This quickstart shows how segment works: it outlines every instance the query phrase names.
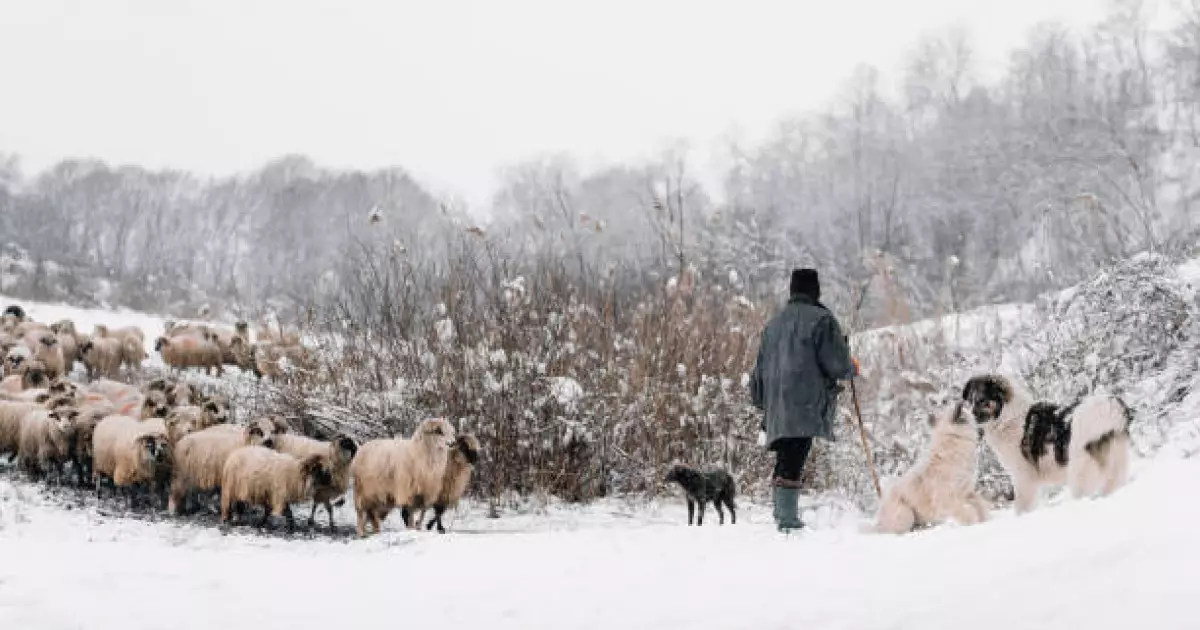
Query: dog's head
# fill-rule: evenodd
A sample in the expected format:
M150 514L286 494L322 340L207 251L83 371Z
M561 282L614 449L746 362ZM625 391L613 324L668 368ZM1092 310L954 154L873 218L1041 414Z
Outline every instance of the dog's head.
M675 464L670 468L664 478L664 483L676 483L683 484L689 471L687 467L679 464Z
M1013 392L1012 387L1006 378L998 375L985 375L974 377L967 381L962 393L962 400L970 405L970 409L977 422L984 423L995 420L1001 415L1005 406L1012 400Z

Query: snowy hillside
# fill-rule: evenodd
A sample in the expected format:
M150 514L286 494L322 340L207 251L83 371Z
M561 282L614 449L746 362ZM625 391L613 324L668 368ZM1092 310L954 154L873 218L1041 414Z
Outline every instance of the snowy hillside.
M83 492L31 485L0 464L0 629L301 628L358 627L393 616L414 626L523 628L931 628L1198 627L1187 596L1200 573L1200 537L1193 524L1200 515L1200 460L1200 403L1196 291L1200 260L1177 265L1143 256L1071 290L1048 296L1037 304L998 307L858 335L853 342L867 372L862 393L874 445L885 474L895 474L924 447L923 413L953 398L969 373L995 369L1021 379L1041 395L1060 399L1087 389L1111 389L1124 395L1138 411L1135 439L1139 455L1130 484L1108 499L1079 501L1052 495L1032 514L1016 518L1000 498L989 522L973 527L944 526L898 538L857 533L866 514L851 507L847 494L868 506L857 439L842 439L821 455L834 472L824 482L850 489L804 500L807 531L786 539L773 531L768 507L752 492L739 498L739 524L688 529L682 500L676 497L608 499L581 507L534 501L489 519L487 506L470 501L446 517L450 535L406 532L393 513L380 537L353 540L351 501L337 511L338 533L263 534L244 526L223 534L209 518L183 519L125 514ZM163 330L158 317L21 302L37 320L74 319L84 331L97 323L141 326L151 340ZM220 382L238 389L252 382L235 371ZM985 472L984 484L1001 481L995 468Z

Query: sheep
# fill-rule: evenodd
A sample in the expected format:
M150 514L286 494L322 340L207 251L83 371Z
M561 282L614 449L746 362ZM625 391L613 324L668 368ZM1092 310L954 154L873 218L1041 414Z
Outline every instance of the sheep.
M227 365L239 365L238 358L233 349L233 343L235 339L243 339L237 332L228 330L209 327L202 334L202 338L214 344L220 349L223 363Z
M132 486L142 484L150 485L156 481L158 469L168 461L169 455L168 439L165 431L151 423L121 415L111 415L104 418L96 425L93 435L93 462L92 479L99 497L101 487L98 483L102 476L110 478L114 486L126 490L131 509L135 498L131 491Z
M447 509L456 506L466 491L479 458L480 444L474 434L466 433L458 437L448 459L443 477L442 488L433 504L434 516L425 527L427 531L436 525L438 533L446 533L442 521L442 516ZM418 526L422 520L426 510L422 508L417 519Z
M167 404L173 407L179 407L199 404L201 397L198 391L188 383L171 379L160 379L151 380L143 389L143 393L148 394L155 391L161 392L165 396Z
M273 442L269 433L264 433L262 426L256 424L248 426L230 425L218 425L192 433L179 440L173 451L173 473L167 510L176 514L181 514L189 491L211 491L220 487L223 467L230 453L243 446L259 445L272 446Z
M182 370L188 368L204 368L206 374L210 374L214 367L218 376L223 374L221 351L218 346L204 339L193 336L180 336L178 337L159 337L156 342L155 348L161 355L164 362L175 370Z
M119 376L122 357L121 341L113 338L98 337L85 340L79 350L89 380L98 377L115 378Z
M126 366L131 373L140 373L142 362L149 356L145 351L145 333L138 327L133 326L113 329L108 329L104 324L97 324L94 328L94 337L116 339L118 343L120 364Z
M70 373L73 369L75 362L82 360L78 350L86 338L77 333L74 323L70 320L60 320L49 327L56 336L59 344L62 349L66 372Z
M323 505L329 514L330 530L335 527L332 501L344 495L349 486L349 467L354 458L358 448L353 439L343 435L330 442L321 441L299 435L289 434L274 435L274 448L280 452L299 458L316 454L324 454L328 457L332 467L332 479L329 485L318 488L313 497L313 503L309 521L310 526L315 526L315 515L318 504Z
M20 421L18 452L18 466L34 479L39 478L53 468L57 471L60 484L63 476L63 464L68 460L70 443L74 429L74 420L79 414L78 410L71 408L60 408L55 410L37 409L26 414Z
M44 365L39 361L34 360L26 363L19 369L18 373L3 378L0 382L0 392L8 394L18 394L24 391L37 388L45 388L49 383Z
M28 338L33 342L32 350L34 359L41 362L45 367L46 374L51 378L66 375L66 362L57 338L53 333L38 331Z
M305 371L310 369L312 363L309 351L302 346L281 345L272 343L259 343L251 347L251 355L253 362L253 371L260 378L266 376L274 380L282 380L290 382L295 370Z
M92 482L93 449L93 438L96 425L104 418L114 413L114 406L106 401L81 405L77 408L79 413L74 422L74 429L68 447L68 459L72 464L79 485L86 485ZM70 406L74 401L66 398L55 398L47 403L47 407L53 409L63 406Z
M227 526L231 520L231 507L236 505L239 513L245 504L256 504L264 507L264 516L258 526L263 527L271 516L286 518L288 532L294 530L294 520L289 504L312 498L316 492L332 483L332 475L328 454L316 453L297 458L262 446L246 446L237 449L230 454L223 468L221 482L221 523Z
M38 404L30 402L0 401L0 454L14 457L18 454L22 420L29 414L42 408Z
M3 366L3 376L7 377L18 373L24 363L33 358L33 353L26 345L19 343L9 349L5 356Z
M397 505L417 509L432 501L440 494L450 443L454 438L454 428L443 418L423 420L411 439L396 438L373 440L361 446L350 468L355 491L354 498L357 517L357 532L360 537L366 536L366 524L369 519L376 533L380 533L380 521ZM406 526L412 525L406 517Z
M116 408L116 413L133 417L139 417L154 416L165 417L169 409L165 394L151 390L145 395L133 386L120 382L107 379L97 379L88 385L88 400L106 400L112 402ZM146 406L147 401L151 401L155 404L151 407Z
M209 330L208 326L203 324L183 323L179 323L169 320L164 323L164 336L171 338L181 336L202 336Z
M192 405L177 407L172 410L167 418L182 422L188 422L198 430L202 430L215 425L224 424L229 421L229 409L216 400L210 400L201 405Z

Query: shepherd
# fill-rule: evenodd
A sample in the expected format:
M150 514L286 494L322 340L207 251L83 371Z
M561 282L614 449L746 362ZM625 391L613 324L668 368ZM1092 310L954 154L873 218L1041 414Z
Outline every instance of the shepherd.
M767 449L776 455L772 481L774 518L778 530L786 533L804 526L797 513L802 473L815 437L833 441L833 417L838 396L842 389L839 381L851 379L858 375L858 363L851 357L847 339L834 315L820 301L820 283L816 269L803 268L792 271L790 282L790 296L785 308L770 321L763 331L756 363L750 382L752 403L764 413L762 425Z

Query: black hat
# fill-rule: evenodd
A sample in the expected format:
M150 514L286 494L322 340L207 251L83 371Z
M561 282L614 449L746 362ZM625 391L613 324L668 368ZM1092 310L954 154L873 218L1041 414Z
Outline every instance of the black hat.
M807 268L803 268L793 270L790 281L790 293L792 296L801 295L805 295L816 301L820 301L820 286L818 273L815 269Z

